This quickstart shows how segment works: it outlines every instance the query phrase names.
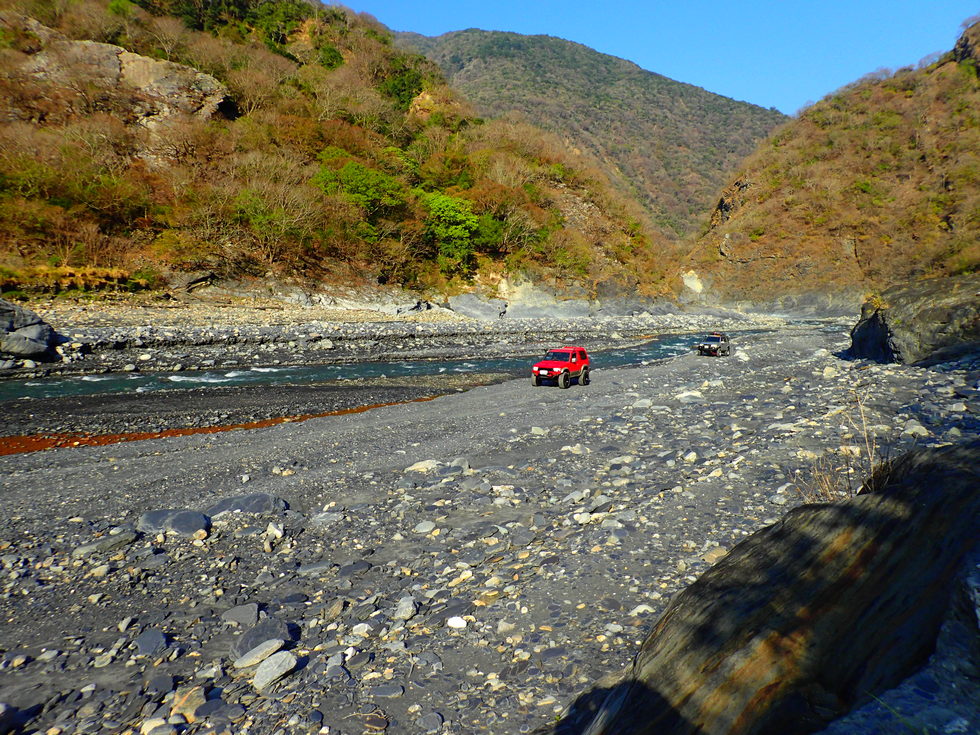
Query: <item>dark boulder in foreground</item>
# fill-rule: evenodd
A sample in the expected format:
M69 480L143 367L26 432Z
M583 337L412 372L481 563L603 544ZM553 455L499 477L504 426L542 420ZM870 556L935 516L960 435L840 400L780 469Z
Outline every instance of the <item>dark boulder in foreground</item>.
M804 506L790 512L782 521L752 535L675 599L644 643L627 675L581 696L564 720L543 732L594 735L764 734L799 735L813 732L905 679L931 655L966 556L980 541L980 439L966 444L910 453L878 469L865 486L871 490L842 503Z
M0 354L20 358L36 358L46 356L61 340L52 327L32 311L0 298Z
M971 352L980 352L980 274L924 280L886 290L879 297L864 303L861 318L851 333L852 344L850 350L852 357L867 358L882 362L896 362L910 364L928 364L957 358Z

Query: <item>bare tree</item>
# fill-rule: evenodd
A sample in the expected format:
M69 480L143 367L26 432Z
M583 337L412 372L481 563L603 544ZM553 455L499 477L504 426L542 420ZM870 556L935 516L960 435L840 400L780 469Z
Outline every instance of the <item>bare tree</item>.
M168 60L172 61L179 58L179 54L186 44L189 34L185 25L178 19L170 16L152 17L148 26L148 33Z

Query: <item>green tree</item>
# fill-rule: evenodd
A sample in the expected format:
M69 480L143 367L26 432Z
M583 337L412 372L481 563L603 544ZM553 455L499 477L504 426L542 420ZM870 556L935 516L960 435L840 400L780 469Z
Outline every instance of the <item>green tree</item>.
M472 211L472 203L468 200L439 193L428 193L422 192L420 197L428 212L425 224L427 237L437 246L437 260L441 270L445 275L468 274L473 268L475 251L474 234L479 228L479 219Z
M392 99L400 110L407 110L410 106L413 99L423 90L424 75L417 69L407 64L404 59L398 58L392 63L392 67L384 79L378 84L378 88L383 94Z
M355 161L349 161L337 171L323 166L313 178L313 183L329 194L340 194L364 209L370 219L403 206L405 202L403 187L397 179Z

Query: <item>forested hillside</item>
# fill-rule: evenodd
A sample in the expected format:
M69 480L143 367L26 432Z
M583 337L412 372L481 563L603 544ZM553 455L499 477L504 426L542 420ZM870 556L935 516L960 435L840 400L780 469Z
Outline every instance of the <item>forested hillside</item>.
M643 203L660 230L673 236L690 233L703 222L727 176L773 128L787 119L782 113L723 97L645 70L628 61L600 53L579 44L548 36L534 36L470 29L432 38L406 33L397 34L400 45L420 51L439 64L451 82L485 115L499 116L508 111L518 111L526 120L559 134L571 146L593 155L618 187Z
M765 298L778 293L848 289L877 289L921 276L971 272L980 264L980 23L967 29L953 51L914 67L870 76L836 92L812 106L766 141L733 177L695 251L702 272L713 274L714 289L730 296Z
M90 287L111 281L130 287L160 284L182 271L209 270L221 276L382 282L449 290L517 271L592 288L611 281L650 293L663 292L672 261L665 241L647 231L643 212L552 137L526 124L476 118L449 88L440 70L425 58L395 49L392 34L371 17L300 0L226 0L220 4L179 0L99 1L4 0L0 5L0 285L8 293L32 287Z

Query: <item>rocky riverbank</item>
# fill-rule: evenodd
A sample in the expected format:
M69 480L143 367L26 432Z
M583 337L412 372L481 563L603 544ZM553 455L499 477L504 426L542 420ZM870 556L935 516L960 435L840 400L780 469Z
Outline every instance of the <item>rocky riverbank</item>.
M47 362L39 359L0 360L0 379L24 378L123 371L185 371L220 367L350 363L355 361L378 360L497 357L534 354L560 342L580 342L610 347L628 344L646 336L664 333L785 327L785 319L740 314L733 311L678 313L633 316L505 319L486 321L467 318L447 309L435 307L392 313L362 309L340 310L253 299L246 302L216 302L128 305L40 302L29 305L65 338Z
M817 488L819 476L859 477L869 448L892 456L911 446L944 444L979 433L978 365L966 362L926 369L844 360L837 356L848 344L846 329L837 327L744 337L732 358L680 357L637 368L596 371L591 386L534 389L527 380L502 382L427 401L261 429L0 457L0 486L6 511L0 523L2 644L0 700L9 703L8 717L41 732L241 733L519 733L552 721L587 685L625 666L669 599L740 540L803 501L798 488ZM918 726L977 725L974 693L942 681L941 667L897 717Z

